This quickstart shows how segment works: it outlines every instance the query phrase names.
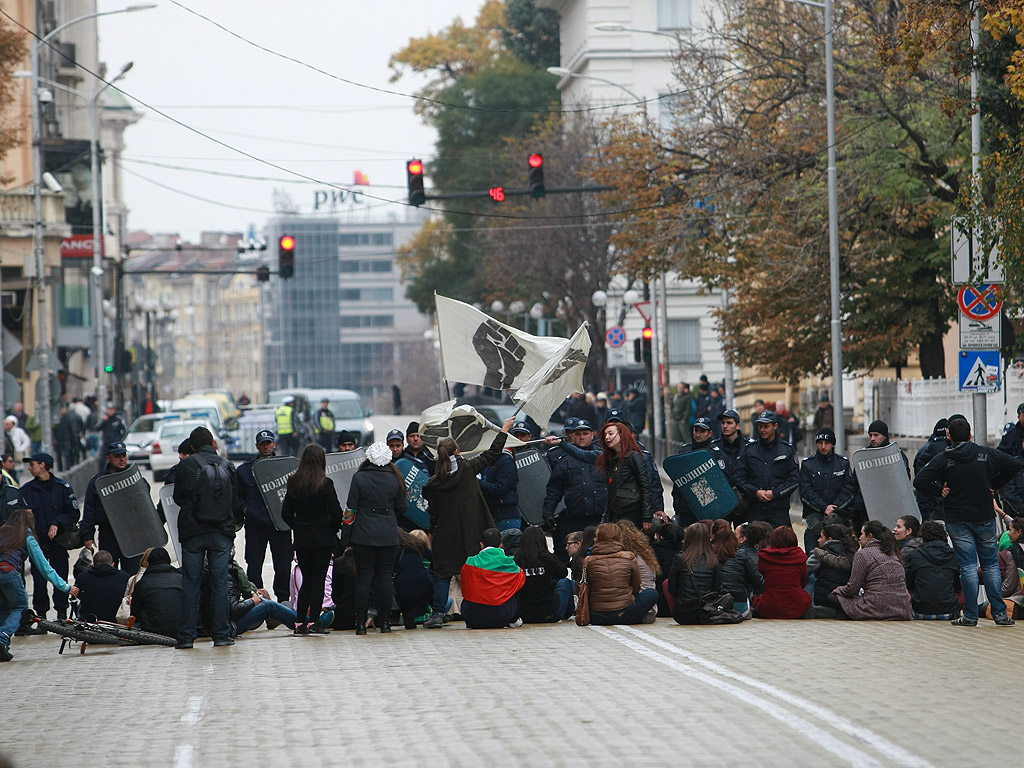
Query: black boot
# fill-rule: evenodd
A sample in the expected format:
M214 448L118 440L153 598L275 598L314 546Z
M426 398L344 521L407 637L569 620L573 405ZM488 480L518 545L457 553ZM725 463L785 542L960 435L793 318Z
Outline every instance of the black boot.
M380 633L391 633L392 631L390 620L390 616L383 616L385 617L378 616L378 622L380 625Z
M355 635L367 635L366 622L367 616L365 611L357 611L355 618Z
M407 615L403 614L404 619L404 623L405 629L409 630L413 630L417 627L416 623L415 616L411 615Z

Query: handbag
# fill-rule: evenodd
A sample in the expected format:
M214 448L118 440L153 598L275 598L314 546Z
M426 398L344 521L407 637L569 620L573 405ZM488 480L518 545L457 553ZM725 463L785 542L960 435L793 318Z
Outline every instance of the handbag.
M82 546L82 538L79 523L77 522L67 527L54 538L54 543L69 551L77 549Z
M589 598L589 584L587 579L586 564L586 558L583 565L581 579L578 590L579 598L575 613L575 621L578 626L586 626L590 624Z
M743 615L733 609L734 600L730 592L711 592L703 595L698 586L692 571L689 571L694 590L697 595L700 608L699 623L711 625L724 624L737 624L743 621Z

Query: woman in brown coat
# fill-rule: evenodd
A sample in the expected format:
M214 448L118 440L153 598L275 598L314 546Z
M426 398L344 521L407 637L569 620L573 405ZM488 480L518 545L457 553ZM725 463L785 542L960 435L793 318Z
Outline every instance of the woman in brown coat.
M597 625L653 623L655 616L651 609L657 604L657 591L653 589L640 589L640 569L636 556L625 549L621 542L622 532L620 526L614 523L604 523L597 528L594 545L589 556L583 562L589 589L590 623Z
M907 589L905 573L895 538L889 528L875 519L864 524L860 538L861 549L854 555L849 583L833 590L832 597L845 615L852 619L897 620L911 620L913 616L910 596Z
M501 431L487 450L480 455L466 458L460 454L457 443L451 437L440 440L437 445L437 471L423 488L422 495L429 503L430 525L432 537L433 568L436 579L432 615L423 626L427 628L439 628L443 626L443 617L446 610L451 577L459 573L467 558L480 552L480 536L485 529L496 527L480 489L476 475L499 458L515 419L510 418L505 420Z

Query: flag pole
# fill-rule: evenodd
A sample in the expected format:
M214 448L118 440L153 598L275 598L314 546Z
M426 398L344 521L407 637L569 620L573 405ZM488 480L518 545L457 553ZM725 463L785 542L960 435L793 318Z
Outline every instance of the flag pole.
M434 319L437 330L438 349L440 350L441 368L441 377L444 384L446 397L447 401L451 399L450 387L446 375L447 370L444 357L444 347L441 341L440 324L440 319L436 302L437 294L435 289L434 293L435 301L435 310Z

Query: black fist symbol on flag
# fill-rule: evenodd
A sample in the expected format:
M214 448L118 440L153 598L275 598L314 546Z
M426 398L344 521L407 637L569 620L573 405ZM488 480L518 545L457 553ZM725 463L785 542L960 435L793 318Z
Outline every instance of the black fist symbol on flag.
M497 389L509 389L517 376L523 369L526 350L512 334L493 320L488 320L480 324L473 337L473 347L486 367L484 386Z

